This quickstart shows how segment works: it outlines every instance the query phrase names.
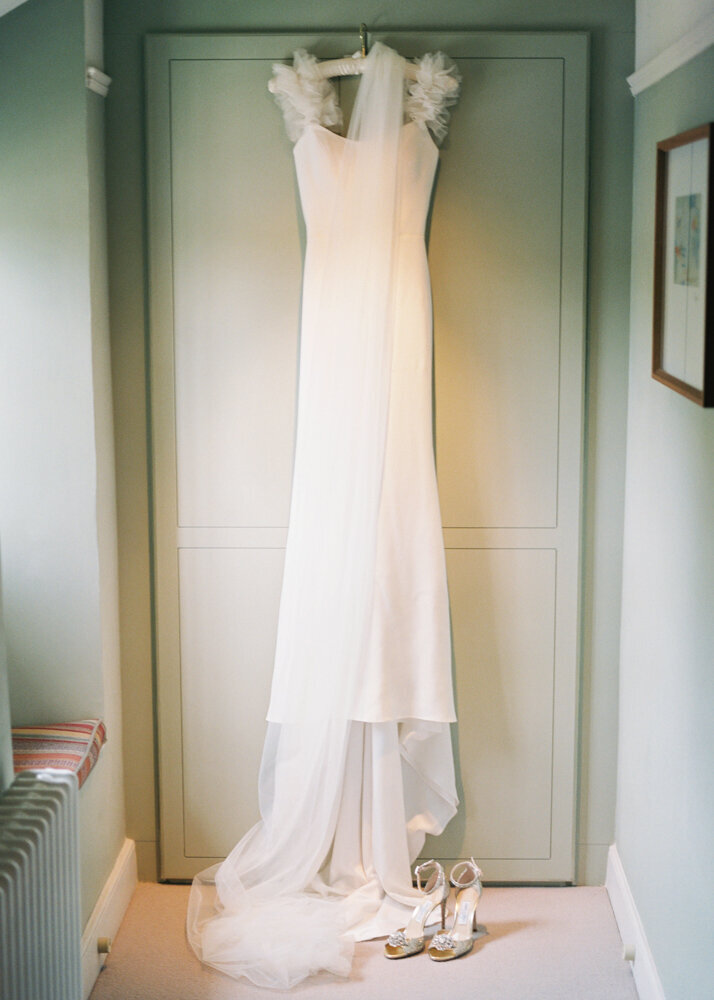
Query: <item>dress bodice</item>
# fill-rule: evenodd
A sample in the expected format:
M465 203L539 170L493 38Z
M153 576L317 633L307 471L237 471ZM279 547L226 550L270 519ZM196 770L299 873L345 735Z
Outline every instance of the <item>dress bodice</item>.
M319 125L308 125L296 143L294 151L297 179L308 238L312 239L328 231L334 200L340 196L340 164L345 144L349 140ZM397 229L400 234L423 236L430 198L438 157L438 150L427 131L410 122L401 128L398 167Z

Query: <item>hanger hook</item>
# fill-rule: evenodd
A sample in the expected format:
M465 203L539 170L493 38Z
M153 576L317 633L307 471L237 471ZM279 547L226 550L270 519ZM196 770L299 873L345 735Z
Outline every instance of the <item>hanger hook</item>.
M360 42L361 51L362 57L367 57L367 28L365 23L361 23L359 28Z

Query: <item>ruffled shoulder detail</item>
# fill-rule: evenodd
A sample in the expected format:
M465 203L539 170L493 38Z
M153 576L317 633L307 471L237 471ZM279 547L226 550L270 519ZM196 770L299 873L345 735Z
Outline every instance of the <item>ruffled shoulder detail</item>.
M429 128L437 142L441 142L447 133L450 114L448 109L458 101L461 78L455 65L441 52L425 54L421 59L415 61L417 72L417 80L408 82L405 109L408 118L418 124Z
M317 124L329 127L342 125L342 113L338 103L336 91L330 80L319 73L315 56L303 50L296 50L292 67L278 62L273 67L273 76L270 82L270 89L283 113L288 136L295 143L308 125Z

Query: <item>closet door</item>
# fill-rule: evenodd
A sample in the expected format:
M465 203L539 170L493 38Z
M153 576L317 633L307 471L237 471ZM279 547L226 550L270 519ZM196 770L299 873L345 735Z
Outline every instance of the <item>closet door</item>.
M490 879L568 881L573 876L573 854L584 269L586 73L587 45L583 35L395 34L377 36L409 57L441 47L458 61L465 87L441 163L431 221L430 249L435 319L436 450L449 578L459 725L454 728L461 812L426 852L448 860L476 855ZM272 64L302 46L326 59L355 49L353 35L155 36L147 40L151 376L162 877L183 879L224 856L257 817L257 783L273 657L292 472L303 236L290 148L279 113L266 89Z
M426 856L457 858L474 853L492 881L571 881L574 876L574 822L579 619L579 565L584 351L586 207L587 36L581 35L469 36L444 34L430 43L454 56L463 77L463 93L441 162L429 244L435 315L435 393L437 465L449 581L457 700L460 813L441 837L425 846Z

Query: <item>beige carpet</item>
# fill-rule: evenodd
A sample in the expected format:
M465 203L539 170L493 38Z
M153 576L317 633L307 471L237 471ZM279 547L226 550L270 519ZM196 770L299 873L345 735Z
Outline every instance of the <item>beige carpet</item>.
M392 963L382 957L383 940L358 944L351 979L344 980L324 975L277 994L301 1000L469 1000L638 1000L629 965L621 958L622 947L605 889L582 887L574 888L486 888L477 918L488 929L469 955L448 963L435 964L424 954ZM277 991L264 990L247 983L234 981L199 964L185 941L184 924L188 887L145 884L138 887L106 964L89 1000L237 1000L272 997Z

